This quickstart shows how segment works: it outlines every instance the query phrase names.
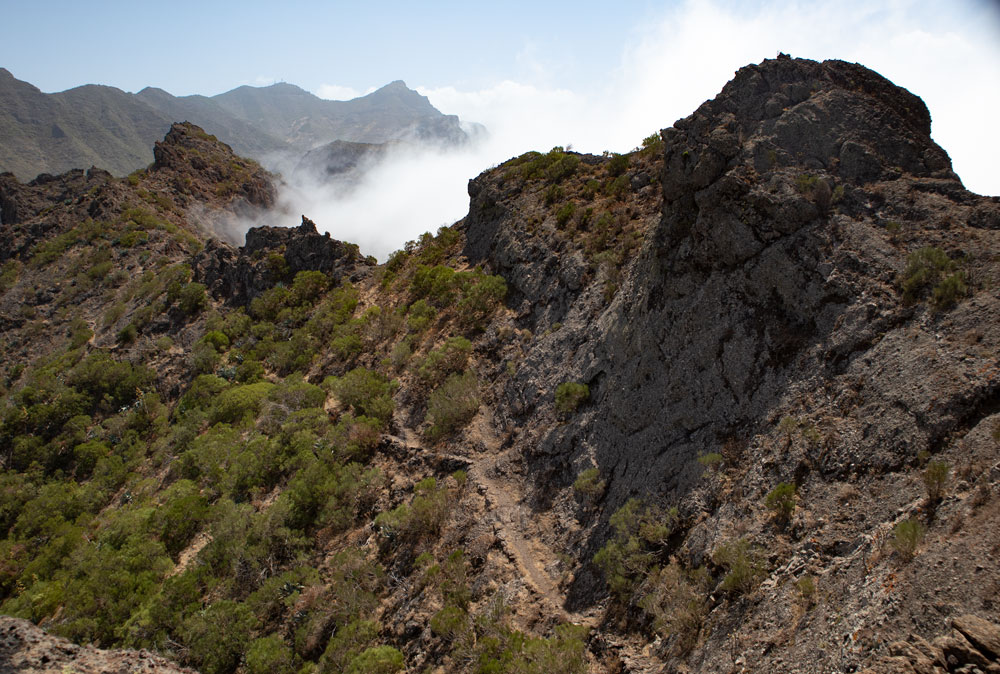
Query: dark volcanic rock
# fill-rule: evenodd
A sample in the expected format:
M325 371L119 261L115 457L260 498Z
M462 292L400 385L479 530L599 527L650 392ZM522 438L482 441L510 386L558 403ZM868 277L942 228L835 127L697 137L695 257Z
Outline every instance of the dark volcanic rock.
M717 97L663 132L662 214L608 305L600 293L578 293L572 288L583 262L545 245L526 246L511 184L497 171L471 181L466 254L505 276L526 328L545 329L546 307L558 307L559 336L539 342L501 396L497 417L512 430L550 403L556 386L566 380L589 384L592 402L566 423L542 430L523 449L538 470L572 483L575 467L592 461L608 479L606 515L632 495L654 495L675 503L699 480L698 454L739 446L774 422L775 411L797 403L797 392L814 388L821 379L861 377L858 407L843 431L854 440L804 451L807 456L786 458L765 481L792 480L795 464L834 475L897 468L938 443L962 419L978 417L1000 390L1000 375L964 388L974 365L943 358L933 350L933 334L916 340L891 331L912 313L901 303L895 283L906 257L887 240L882 228L890 216L917 221L992 222L998 202L968 194L952 171L947 154L930 139L930 115L920 99L859 65L781 58L742 68ZM993 324L997 307L992 302L968 310L967 325ZM926 369L947 373L951 386L923 385ZM860 369L872 353L886 366L864 377ZM888 201L911 205L906 213L883 208Z
M213 238L195 259L193 266L196 280L205 284L216 297L234 304L247 304L255 297L280 282L289 282L299 271L320 271L331 276L335 284L346 278L357 280L368 274L373 263L362 256L355 245L332 239L328 233L319 234L314 223L303 215L301 226L294 228L272 227L251 228L246 235L246 245L238 250Z
M163 657L145 650L105 650L90 646L79 646L65 639L50 635L26 620L0 615L0 669L5 672L19 672L23 674L57 674L69 672L99 672L103 673L146 672L164 674L196 674L194 669L179 666Z
M240 195L250 205L266 209L275 203L276 192L269 175L256 162L236 156L230 147L191 123L174 123L163 140L155 144L152 171L169 173L178 191L191 194L204 200L223 196Z

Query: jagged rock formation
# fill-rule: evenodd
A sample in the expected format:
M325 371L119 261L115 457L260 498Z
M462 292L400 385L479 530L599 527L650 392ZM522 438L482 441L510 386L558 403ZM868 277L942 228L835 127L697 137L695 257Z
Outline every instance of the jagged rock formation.
M532 331L563 321L560 338L539 348L539 367L511 381L503 404L512 425L540 403L539 398L570 372L591 387L592 411L569 426L554 430L536 451L572 461L582 445L597 448L596 461L612 480L612 504L620 504L629 493L657 491L667 494L688 489L699 472L692 459L732 438L756 433L795 382L845 375L872 345L871 340L912 316L913 308L901 306L892 287L901 264L877 228L895 215L905 194L909 212L982 228L1000 217L997 203L964 193L943 151L930 138L929 114L919 99L859 65L780 60L742 69L717 98L664 132L663 213L609 307L574 293L564 277L575 275L553 257L530 257L532 249L523 245L517 204L497 215L499 175L487 173L472 183L466 252L473 262L485 262L507 278L519 295L532 299ZM998 382L983 381L980 387L955 389L945 403L939 390L898 394L919 396L899 406L876 378L859 393L873 401L862 416L856 462L829 456L820 471L897 469L921 448L939 443L941 421L965 418L994 395ZM892 379L917 381L927 362L902 357L891 371ZM964 319L969 327L985 322L975 314ZM838 189L834 212L830 212L833 189Z
M329 276L336 285L345 280L356 282L369 275L374 262L361 256L357 246L332 239L328 233L319 234L314 223L303 215L301 225L296 228L272 227L255 227L247 232L245 245L237 250L217 240L209 241L204 251L195 258L193 265L196 280L204 283L216 298L238 305L247 305L252 299L279 282L288 281L301 271L320 271Z
M871 668L864 670L864 674L910 674L942 674L946 672L958 672L972 674L979 672L989 673L1000 672L1000 626L973 615L962 615L951 619L952 633L937 637L931 643L917 635L911 635L907 641L893 642L888 648L890 655Z
M188 664L219 672L393 669L660 672L984 672L996 670L1000 539L1000 327L999 200L968 193L930 136L930 117L921 100L859 65L781 58L742 68L717 97L625 157L526 153L470 181L470 215L373 266L355 247L320 235L306 216L299 227L251 229L243 249L205 238L197 223L273 200L268 176L195 127L177 124L157 148L155 165L125 181L94 170L22 184L0 177L5 262L0 274L4 390L0 570L2 606L79 639L154 647ZM106 600L114 611L95 610L94 587L130 563L143 583ZM100 377L104 370L133 377L117 388Z
M90 646L82 647L64 639L53 637L26 620L0 616L0 664L5 672L19 672L23 674L64 674L68 672L86 672L90 674L114 674L147 672L161 674L193 674L194 670L178 666L166 659L148 651L118 650L103 650Z

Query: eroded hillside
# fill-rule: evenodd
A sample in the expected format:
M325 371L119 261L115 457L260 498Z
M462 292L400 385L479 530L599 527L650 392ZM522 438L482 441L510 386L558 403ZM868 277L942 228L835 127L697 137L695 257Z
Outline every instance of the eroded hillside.
M993 671L997 664L1000 445L997 262L1000 202L965 192L944 151L930 140L930 117L921 100L858 65L781 58L741 69L717 97L625 156L528 152L470 181L470 213L463 221L409 244L381 266L303 220L297 228L252 230L241 250L206 236L232 215L273 201L269 177L191 125L174 125L149 169L121 181L92 170L23 185L7 175L0 184L4 396L0 501L0 609L82 644L149 649L203 672L471 671L475 672L844 671Z

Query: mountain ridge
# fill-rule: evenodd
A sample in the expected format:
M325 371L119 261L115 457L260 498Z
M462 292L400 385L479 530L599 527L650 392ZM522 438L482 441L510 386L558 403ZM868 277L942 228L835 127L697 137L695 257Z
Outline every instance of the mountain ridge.
M385 671L658 672L985 672L1000 669L1000 432L1000 262L1000 199L969 193L931 137L929 112L919 98L858 64L781 57L741 68L717 96L624 156L529 151L471 179L469 215L374 265L354 247L320 235L307 217L297 227L253 229L242 249L211 239L187 214L268 204L268 176L192 125L175 125L157 150L163 160L131 181L80 171L23 185L7 175L0 180L5 258L0 273L4 393L0 568L2 608L78 641L152 649L205 672ZM130 591L90 601L111 580Z
M425 98L398 80L366 96L348 101L325 101L296 86L284 83L267 87L242 86L212 97L197 95L177 97L152 86L133 94L105 85L86 85L50 94L17 79L6 68L0 80L0 131L6 141L0 151L0 171L11 171L24 181L43 173L58 174L70 169L97 166L120 176L145 167L152 159L148 148L168 131L172 122L190 120L216 135L242 155L266 162L279 153L298 155L335 140L376 143L405 139L449 145L469 142L456 116L439 113Z

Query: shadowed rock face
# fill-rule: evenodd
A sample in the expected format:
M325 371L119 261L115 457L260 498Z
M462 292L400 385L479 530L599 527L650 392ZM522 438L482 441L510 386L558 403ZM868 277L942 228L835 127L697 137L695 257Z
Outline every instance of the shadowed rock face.
M717 97L663 132L662 213L609 305L598 294L573 291L580 260L522 246L516 199L500 176L487 174L471 182L466 253L473 262L485 262L509 280L512 298L526 298L522 313L533 332L549 326L537 322L540 306L560 306L561 331L528 354L529 368L523 368L501 395L498 416L510 429L524 423L563 380L587 382L594 403L567 423L540 430L524 451L542 472L567 474L587 456L609 477L606 515L631 496L655 494L672 502L692 488L701 472L695 458L704 452L745 451L746 439L773 422L772 411L825 378L847 375L864 356L878 351L887 364L859 394L867 412L851 420L855 441L790 462L787 472L816 470L840 475L898 467L997 394L1000 380L940 389L914 387L933 356L919 346L907 352L900 334L878 341L910 315L893 288L903 260L878 229L890 214L883 206L893 194L918 218L995 222L997 203L965 192L945 152L930 139L930 117L921 99L857 64L781 58L742 68ZM577 588L582 599L598 587L581 578ZM938 360L932 365L946 370L952 365Z
M349 244L330 238L329 233L319 234L314 223L304 216L298 228L268 227L252 228L246 233L246 245L238 250L217 240L211 240L193 263L196 280L205 284L214 295L231 303L246 305L255 297L280 282L289 282L299 271L321 271L331 276L334 284L346 279L356 281L369 273L372 263L361 256L356 245Z

